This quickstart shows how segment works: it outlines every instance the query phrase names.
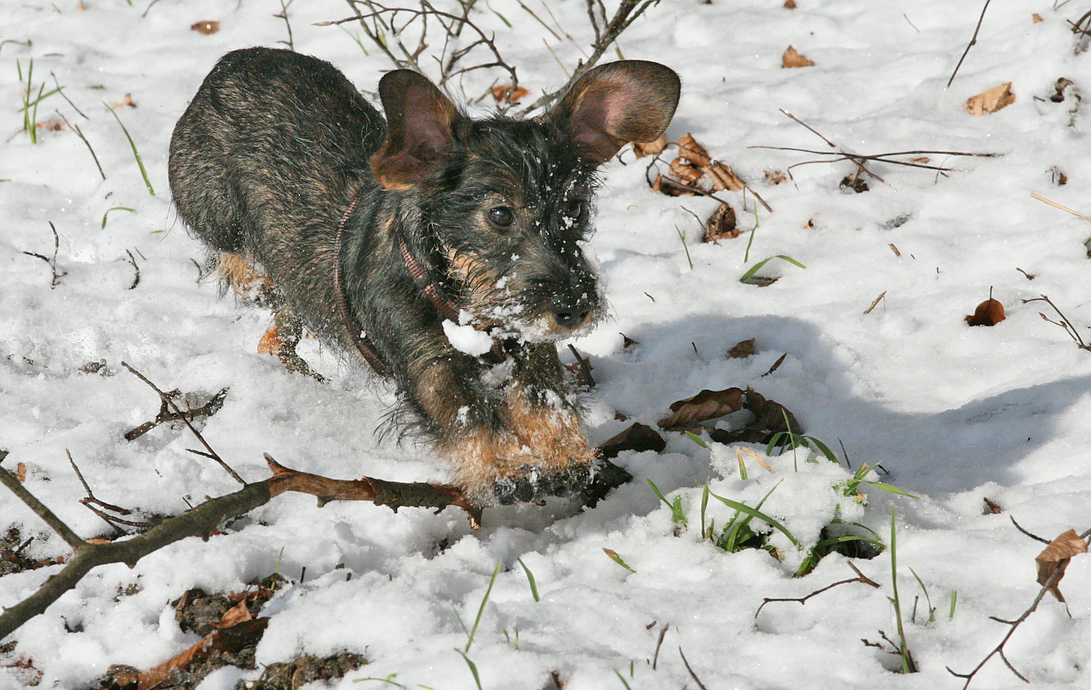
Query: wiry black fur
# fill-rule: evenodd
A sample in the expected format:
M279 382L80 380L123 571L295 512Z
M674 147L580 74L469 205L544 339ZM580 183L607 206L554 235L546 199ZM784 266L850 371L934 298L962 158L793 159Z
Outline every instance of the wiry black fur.
M658 136L673 111L678 89L674 73L653 63L629 63L602 72L551 114L530 122L495 117L477 122L462 115L420 76L395 71L379 85L390 126L337 69L321 60L282 50L254 48L227 53L210 73L173 132L169 165L170 183L180 218L214 250L242 256L259 265L275 284L291 312L323 340L350 354L360 352L351 319L356 319L374 351L385 364L422 431L453 455L474 454L476 439L512 439L511 448L519 448L527 419L549 426L554 410L563 440L554 448L531 447L526 464L483 472L503 502L534 499L572 487L587 477L591 453L537 465L536 457L585 443L569 430L579 413L553 344L556 339L592 325L604 309L597 278L579 246L591 231L590 210L597 182L594 169L632 136ZM501 358L471 356L455 349L444 334L442 310L414 281L403 255L403 245L448 298L497 338ZM620 102L642 81L653 82L637 94L657 102L632 107ZM462 479L468 490L485 503L489 489L475 479ZM472 461L488 468L489 451L476 458L452 457L455 469ZM351 318L343 318L338 304L347 297ZM652 123L640 111L659 109ZM340 270L341 291L332 277Z

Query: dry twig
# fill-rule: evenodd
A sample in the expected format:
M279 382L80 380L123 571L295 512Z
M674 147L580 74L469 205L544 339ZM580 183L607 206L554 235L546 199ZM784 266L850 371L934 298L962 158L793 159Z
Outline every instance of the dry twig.
M829 164L849 160L857 166L856 174L863 172L877 181L885 183L883 179L866 168L864 162L878 162L909 167L948 172L952 169L912 160L906 161L894 158L900 156L947 156L994 157L999 154L935 150L913 150L889 152L870 155L851 153L839 147L815 129L798 118L782 109L781 113L815 134L831 147L832 151L815 150L791 147L756 145L747 148L792 151L834 157L827 160L811 160L793 164L786 169L790 177L792 168L816 163Z
M1015 620L1005 620L995 617L989 617L994 621L1008 625L1009 629L1003 638L979 663L974 669L967 673L959 673L954 671L949 667L945 667L953 676L964 679L963 690L967 689L975 676L993 656L999 656L1011 672L1023 682L1029 683L1030 681L1015 669L1004 653L1004 647L1018 628L1030 615L1034 613L1047 592L1054 590L1064 574L1064 568L1057 568L1041 585L1041 589L1027 610ZM1091 534L1091 529L1078 536L1086 541Z
M41 259L48 265L51 270L51 289L56 287L61 277L63 277L68 274L63 270L59 271L56 264L56 261L59 248L59 237L54 225L51 221L47 221L50 227L54 238L54 250L52 256L48 257L34 252L23 251L23 254Z
M846 561L849 567L856 573L857 577L836 582L821 588L803 597L797 598L764 598L763 603L759 606L754 615L755 621L762 609L766 604L774 602L795 602L805 605L806 601L815 596L840 585L859 582L877 588L882 586L866 576L850 561Z
M959 60L945 88L949 88L970 49L976 44L978 35L987 9L992 0L986 0L971 40Z
M1070 336L1080 349L1084 350L1091 351L1091 346L1084 342L1077 329L1072 323L1047 296L1043 294L1038 298L1022 300L1023 304L1036 301L1044 301L1052 307L1060 319L1060 321L1054 321L1041 312L1039 314L1043 320L1063 328L1068 335Z

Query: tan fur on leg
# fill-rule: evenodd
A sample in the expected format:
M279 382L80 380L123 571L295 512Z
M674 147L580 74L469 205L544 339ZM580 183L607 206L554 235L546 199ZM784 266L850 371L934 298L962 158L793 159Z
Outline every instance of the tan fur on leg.
M488 502L494 485L498 480L518 477L525 472L525 466L540 468L543 475L559 474L592 462L596 456L583 435L579 419L570 410L532 404L520 387L514 387L507 396L511 427L515 433L475 429L444 445L442 449L453 465L455 483L480 500Z

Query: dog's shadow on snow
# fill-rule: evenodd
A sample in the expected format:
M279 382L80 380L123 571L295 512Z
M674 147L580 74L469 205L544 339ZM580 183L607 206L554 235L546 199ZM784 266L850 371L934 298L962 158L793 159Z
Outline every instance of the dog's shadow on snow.
M729 317L705 314L687 316L671 323L638 325L624 334L637 343L615 354L592 358L598 386L592 398L591 441L599 444L631 423L612 420L612 410L651 426L668 412L669 404L705 389L751 388L790 409L809 435L817 437L839 452L842 443L853 465L879 463L893 475L889 481L908 491L958 493L991 482L1008 486L1024 481L1032 470L1022 462L1040 448L1064 435L1063 420L1068 410L1091 391L1091 376L1073 377L1003 392L937 413L904 413L892 408L900 403L869 389L860 355L833 341L813 325L797 319L775 316ZM754 337L757 353L747 358L730 358L726 352L740 341ZM786 354L783 364L767 375L779 357ZM921 376L943 376L922 367ZM903 401L918 407L927 407L927 401ZM1059 467L1059 478L1070 474Z

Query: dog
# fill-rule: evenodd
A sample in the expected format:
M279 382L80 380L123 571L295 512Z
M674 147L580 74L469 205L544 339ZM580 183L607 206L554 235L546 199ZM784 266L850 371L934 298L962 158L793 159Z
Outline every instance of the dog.
M652 61L618 61L589 70L571 86L550 111L529 121L497 116L472 120L426 78L411 70L389 71L378 84L385 120L334 65L282 49L250 48L226 53L209 74L172 132L168 177L178 215L234 284L256 284L324 343L355 358L397 384L404 428L424 435L448 462L454 483L478 506L535 501L580 490L595 472L596 454L582 434L579 400L557 354L556 341L588 332L604 314L604 300L598 279L581 246L590 233L597 169L629 142L654 142L668 126L677 104L681 84L673 70Z

